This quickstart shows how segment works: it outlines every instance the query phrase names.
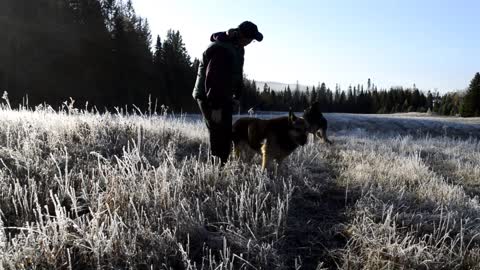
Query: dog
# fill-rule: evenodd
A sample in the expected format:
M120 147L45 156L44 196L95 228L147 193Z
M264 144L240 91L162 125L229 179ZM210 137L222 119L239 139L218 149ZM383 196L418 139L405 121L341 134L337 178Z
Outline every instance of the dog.
M232 125L232 137L234 148L234 156L241 159L249 159L253 158L252 153L257 153L262 155L262 169L267 169L271 167L272 161L276 161L278 165L298 147L306 144L308 138L307 123L302 117L296 117L294 113L290 110L288 116L280 117L266 120L250 117L240 118Z
M328 123L322 114L320 110L320 106L319 102L314 102L308 108L304 110L303 118L306 120L308 132L314 134L314 139L320 139L323 143L334 144L328 139L327 132Z

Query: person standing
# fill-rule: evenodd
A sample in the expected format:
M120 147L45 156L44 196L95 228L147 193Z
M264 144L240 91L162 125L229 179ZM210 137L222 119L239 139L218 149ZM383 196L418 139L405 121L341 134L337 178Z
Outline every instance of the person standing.
M204 52L200 61L196 82L192 95L198 104L209 133L209 139L212 156L220 158L222 165L226 163L231 152L232 130L232 123L233 103L237 104L240 97L243 85L244 48L254 40L263 41L263 34L258 31L258 27L253 23L249 21L245 21L236 28L231 29L225 32L218 32L211 35L210 39L211 43Z

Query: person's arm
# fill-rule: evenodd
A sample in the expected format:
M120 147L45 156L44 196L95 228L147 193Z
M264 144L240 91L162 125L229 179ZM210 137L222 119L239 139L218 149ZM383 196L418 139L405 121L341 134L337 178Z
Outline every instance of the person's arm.
M231 99L232 91L232 84L231 86L232 78L232 61L231 56L226 49L219 48L212 56L207 66L206 71L206 79L205 84L207 92L207 99L211 105L212 109L217 109L221 107L223 102Z
M241 57L240 64L241 66L240 77L236 83L238 84L234 86L234 99L239 100L242 94L244 87L243 64L244 66L244 54L245 52L243 48L240 49L239 53Z
M243 76L242 74L242 77L238 84L234 89L234 99L239 100L243 91L244 87Z

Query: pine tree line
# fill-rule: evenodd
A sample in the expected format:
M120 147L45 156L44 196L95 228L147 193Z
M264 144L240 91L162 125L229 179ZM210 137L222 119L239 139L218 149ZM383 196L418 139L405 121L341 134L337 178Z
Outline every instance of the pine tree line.
M447 93L442 96L438 92L420 91L415 85L411 88L395 87L388 89L379 89L369 79L366 87L362 85L350 86L345 91L337 84L334 91L326 87L324 82L317 86L307 87L305 91L300 91L298 84L292 92L289 85L283 91L275 91L265 83L261 89L254 80L247 80L245 84L244 96L241 101L243 108L251 108L262 111L285 111L291 108L297 111L301 111L311 103L317 101L324 112L331 112L377 114L413 112L435 113L440 115L455 116L460 114L464 116L480 116L480 74L477 73L470 86L466 96L459 92Z
M133 105L145 109L150 101L159 104L169 104L172 109L192 110L194 105L190 95L195 78L196 66L190 60L179 32L169 30L163 44L158 36L155 50L151 49L152 39L148 22L136 14L131 1L115 0L2 0L0 4L0 74L0 90L8 92L12 104L28 101L31 106L45 102L56 108L71 97L78 107L87 102L101 109L106 108L122 107L126 104Z

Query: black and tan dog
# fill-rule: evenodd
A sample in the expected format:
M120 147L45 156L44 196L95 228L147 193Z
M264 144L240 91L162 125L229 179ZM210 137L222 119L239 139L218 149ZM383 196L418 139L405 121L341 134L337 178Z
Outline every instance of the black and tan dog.
M328 123L324 116L322 114L320 110L320 104L317 102L313 102L311 106L304 110L303 118L304 118L307 124L307 128L308 132L314 134L314 139L318 138L325 143L332 144L332 142L328 139L327 135L327 131Z
M306 145L308 133L306 121L302 118L296 117L291 110L288 116L275 118L267 120L249 117L239 119L233 124L232 128L234 148L236 158L249 159L253 157L252 153L262 153L262 169L270 168L272 161L276 161L278 165L299 146Z

